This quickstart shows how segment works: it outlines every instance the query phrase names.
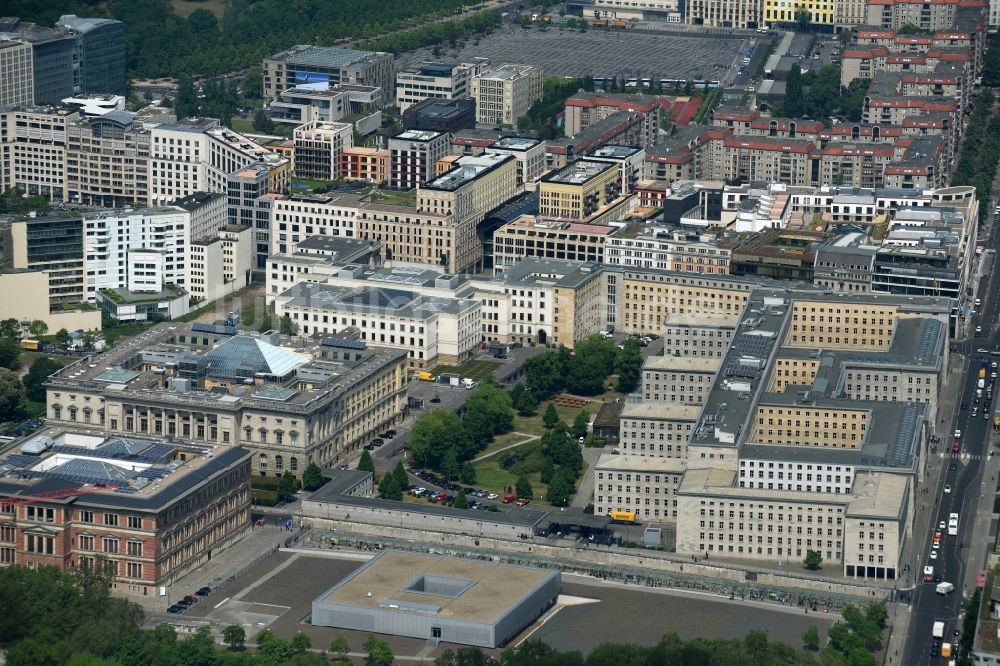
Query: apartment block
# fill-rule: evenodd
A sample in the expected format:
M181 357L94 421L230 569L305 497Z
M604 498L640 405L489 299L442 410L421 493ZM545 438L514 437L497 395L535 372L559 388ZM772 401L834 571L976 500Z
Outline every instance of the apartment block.
M609 265L636 268L646 268L707 274L729 274L732 248L729 244L723 243L715 235L696 233L680 228L645 225L634 225L626 228L608 239L606 261Z
M344 351L349 346L336 336L318 343L239 334L227 327L170 324L160 326L117 347L94 368L89 356L60 370L46 381L48 423L78 428L89 417L92 425L115 437L171 437L202 445L248 448L253 454L253 474L271 476L290 471L299 477L311 461L323 466L343 460L401 418L405 397L406 353L351 344L349 353L330 355L326 350Z
M65 198L71 202L106 208L118 208L130 205L144 206L148 202L150 161L150 131L139 124L133 115L122 111L114 111L97 117L81 119L66 126Z
M546 156L546 146L545 142L530 138L512 137L504 137L490 144L485 151L489 153L512 155L517 160L516 185L519 190L535 188L535 181L545 172Z
M542 85L543 77L541 68L531 65L504 64L488 68L472 79L471 95L476 101L476 121L481 123L516 127L518 119L526 115L532 104L542 98Z
M403 114L412 106L426 99L435 99L450 100L470 96L472 79L481 74L484 67L488 66L488 59L480 59L472 63L457 63L423 62L418 65L401 70L396 75L396 103Z
M71 429L50 428L7 452L0 481L0 496L13 500L0 516L0 559L5 565L52 566L65 571L101 565L111 576L113 590L126 596L150 598L220 552L237 544L250 530L251 452L243 448L169 443L160 438L111 436L77 426ZM20 504L16 496L46 495L52 487L67 488L66 495ZM88 405L79 415L97 423L97 410Z
M764 23L764 3L760 0L693 0L685 9L685 21L690 24L707 26L745 28L759 26Z
M432 179L435 175L434 170L436 162L447 153L450 145L450 134L443 132L420 130L407 130L389 139L388 143L389 157L389 186L398 189L414 189Z
M277 98L283 91L305 84L325 83L331 86L353 84L380 88L385 99L390 99L393 88L393 71L394 59L391 53L363 51L331 47L323 47L308 45L298 45L263 60L262 66L263 80L263 93L266 98Z
M313 121L295 128L293 136L294 145L293 152L294 156L293 161L295 175L300 178L319 180L335 180L341 177L341 157L344 151L354 146L354 126L348 123L326 122Z
M636 145L646 148L658 143L659 126L661 106L655 98L640 94L634 94L599 92L583 92L570 96L565 103L565 132L568 137L574 137L586 129L619 112L625 111L639 114L641 118L641 142Z
M539 199L539 214L544 217L582 220L588 218L602 208L612 203L622 195L620 170L613 163L588 160L580 160L542 178L538 185Z
M342 150L340 158L340 177L348 181L371 183L377 185L387 183L389 175L389 154L388 150L370 148L361 146L356 146Z
M202 301L213 301L246 287L250 282L251 271L256 266L253 248L253 232L251 227L240 225L227 225L213 234L193 240L190 245L187 288L192 298Z
M80 119L79 114L62 109L53 109L46 107L14 107L0 110L0 158L4 162L0 166L0 176L4 190L14 187L31 196L42 196L53 201L63 200L65 196L66 170L66 148L68 127Z
M525 257L533 257L574 261L603 262L607 238L617 231L617 227L600 224L588 224L524 216L520 216L511 222L500 227L493 233L493 256L494 270L498 275Z
M636 146L643 145L643 114L631 111L619 111L583 129L571 138L551 139L546 144L546 164L548 168L555 169L562 168L576 160L591 154L608 145Z
M419 211L436 215L450 216L463 220L471 219L475 225L483 219L484 215L517 195L517 160L511 155L499 153L487 153L479 156L462 156L451 162L452 167L441 175L421 185L417 192L417 207Z

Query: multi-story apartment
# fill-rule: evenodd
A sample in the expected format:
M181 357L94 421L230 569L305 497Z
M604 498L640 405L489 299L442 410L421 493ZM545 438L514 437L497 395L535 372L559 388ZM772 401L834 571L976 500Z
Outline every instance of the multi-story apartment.
M270 254L287 253L294 244L313 235L322 235L352 237L358 237L356 218L362 199L355 195L270 195L271 205Z
M642 131L640 145L645 148L658 143L660 115L661 107L658 100L649 96L638 94L610 93L604 92L594 93L580 92L568 98L565 103L565 132L568 137L574 137L584 130L617 113L624 111L640 114Z
M106 353L97 365L89 356L60 370L46 381L48 422L76 426L88 422L112 435L178 438L196 443L244 447L253 451L253 474L271 476L290 471L299 477L311 461L323 466L343 460L401 417L405 402L406 352L375 348L331 338L318 344L282 340L275 334L264 337L239 334L230 328L195 324L190 326L162 325Z
M389 53L362 51L331 47L323 47L308 45L298 45L266 59L262 62L263 82L263 93L266 98L277 98L284 91L303 84L324 83L334 86L340 84L355 84L380 88L385 99L390 99L393 88L393 55Z
M189 195L195 192L208 190L208 178L205 170L209 159L205 130L217 126L217 121L205 120L196 124L166 123L153 126L150 132L150 169L148 198L150 205L164 204Z
M538 185L539 201L539 215L550 218L581 220L589 218L606 206L613 204L622 194L620 169L615 163L589 160L580 160L543 177Z
M532 257L574 261L603 262L608 238L618 231L618 227L601 224L576 223L563 220L554 220L524 215L498 228L493 235L493 262L495 273L500 274L525 257Z
M574 161L591 154L608 145L634 146L643 145L643 114L631 111L618 111L581 130L571 138L552 139L546 143L546 166L552 169L561 168Z
M168 442L159 437L123 437L80 429L80 424L72 430L49 428L5 454L0 479L0 496L5 501L0 512L0 565L52 566L65 571L100 565L112 576L112 588L125 595L152 598L161 590L237 543L250 531L251 475L251 452L245 448ZM87 404L79 409L80 423L99 423L99 409ZM63 488L66 492L52 497L51 488ZM24 501L17 498L43 495L42 499Z
M16 41L0 41L0 106L19 106L30 105L34 103L34 81L32 51L32 46L27 43Z
M406 354L410 368L425 368L440 365L459 365L472 358L479 346L480 338L481 304L477 300L453 297L426 296L414 291L400 288L398 283L383 287L371 285L349 288L343 288L303 281L274 299L277 315L288 315L303 333L330 335L351 327L360 331L361 341Z
M693 0L685 8L685 20L688 24L723 27L746 28L760 26L764 23L764 5L763 0Z
M450 145L450 134L443 132L424 130L407 130L391 138L388 143L389 157L389 186L398 189L413 189L433 179L436 162L447 153Z
M542 98L542 84L543 78L541 68L531 65L504 64L487 69L472 78L472 96L476 101L476 121L482 123L516 127L518 119L526 115L531 105Z
M721 242L719 238L711 234L696 233L680 228L639 225L627 227L607 240L606 263L610 265L635 268L653 268L663 270L693 272L707 274L729 274L732 247Z
M592 472L595 476L594 515L607 516L614 512L634 512L642 520L656 522L675 521L677 517L677 501L675 493L684 475L684 464L682 460L665 457L650 458L634 455L617 455L605 454L600 456Z
M0 110L0 121L4 126L0 133L0 159L4 160L0 168L3 190L15 187L32 196L42 196L51 200L63 200L65 193L65 171L67 127L80 119L80 114L61 109L52 109L45 107L17 107Z
M810 0L804 3L785 0L764 0L764 23L769 24L791 24L797 22L801 12L807 12L810 24L822 26L833 26L837 18L837 3L833 0Z
M115 111L93 118L85 118L68 125L66 138L65 197L70 202L107 208L122 207L128 205L147 205L149 189L150 132L137 123L133 115L125 112Z
M124 95L127 91L126 62L126 47L124 23L114 20L102 18L81 18L74 15L62 15L55 26L74 36L77 41L73 59L74 93L111 93Z
M293 160L295 175L300 178L322 180L335 180L341 177L341 156L345 150L352 148L354 127L349 123L327 122L312 121L295 128L293 136L294 146Z
M517 177L516 182L518 189L534 189L535 181L544 173L546 161L546 146L545 142L530 138L514 137L504 137L490 144L485 152L512 155L517 161Z
M166 284L173 284L186 289L188 284L190 244L192 239L190 226L191 214L179 206L115 211L86 216L84 220L84 244L86 260L86 300L93 302L98 292L104 289L128 289L134 291L160 291ZM157 261L150 263L145 255L150 252L155 253ZM138 253L143 253L143 262L130 261Z
M378 185L386 183L389 177L389 151L361 146L356 146L342 150L340 161L340 178L349 181L359 181Z
M486 153L479 156L462 156L451 162L452 166L448 171L421 185L417 193L417 209L421 212L452 217L463 220L473 219L473 225L482 220L485 214L511 199L517 194L517 160L511 155L500 153Z
M488 64L487 59L480 59L472 63L454 63L426 62L402 70L396 73L396 103L401 112L426 99L440 99L449 100L470 96L472 78L479 75Z

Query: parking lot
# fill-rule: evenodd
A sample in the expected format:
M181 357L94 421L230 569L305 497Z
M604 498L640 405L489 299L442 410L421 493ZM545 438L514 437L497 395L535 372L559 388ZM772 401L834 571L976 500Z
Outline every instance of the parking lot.
M540 65L545 75L610 77L615 76L690 79L722 79L738 52L746 49L750 39L721 39L715 35L692 33L688 35L664 35L624 31L587 30L584 34L574 30L549 29L544 31L533 28L528 30L505 25L503 29L475 42L469 40L462 49L450 50L436 57L430 49L422 49L398 55L397 64L402 67L428 60L452 60L469 62L474 57L485 57L496 63L507 62Z

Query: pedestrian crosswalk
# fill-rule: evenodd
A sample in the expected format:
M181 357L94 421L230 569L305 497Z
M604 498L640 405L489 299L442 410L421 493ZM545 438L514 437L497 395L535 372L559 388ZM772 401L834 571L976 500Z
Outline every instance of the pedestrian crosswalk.
M957 454L950 452L938 452L938 457L942 459L959 460L962 462L966 462L986 460L989 456L981 454L973 454L965 453Z

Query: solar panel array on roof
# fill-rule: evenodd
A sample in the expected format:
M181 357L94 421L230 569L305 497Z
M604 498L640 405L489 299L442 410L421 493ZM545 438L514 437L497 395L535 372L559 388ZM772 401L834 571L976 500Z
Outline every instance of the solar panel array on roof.
M367 348L366 343L360 340L343 339L335 338L324 338L320 341L322 346L349 349L363 350Z
M123 438L110 438L94 449L98 453L102 456L115 457L130 457L140 454L149 448L152 444L152 442L141 440L131 440Z
M96 483L100 484L115 483L125 483L139 473L124 469L108 462L80 458L68 461L47 471L45 475L71 479L85 483Z
M25 469L30 467L39 462L39 457L31 455L12 454L3 459L2 464L17 469Z
M915 358L916 362L928 363L932 360L938 345L938 340L940 333L940 322L936 320L930 319L925 321Z
M773 338L765 336L742 333L738 333L733 340L730 353L724 371L725 376L750 377L756 377L761 368L741 362L742 359L748 358L760 359L762 363L768 357Z
M203 332L221 335L235 335L239 330L233 326L198 323L194 323L191 327L192 332Z

